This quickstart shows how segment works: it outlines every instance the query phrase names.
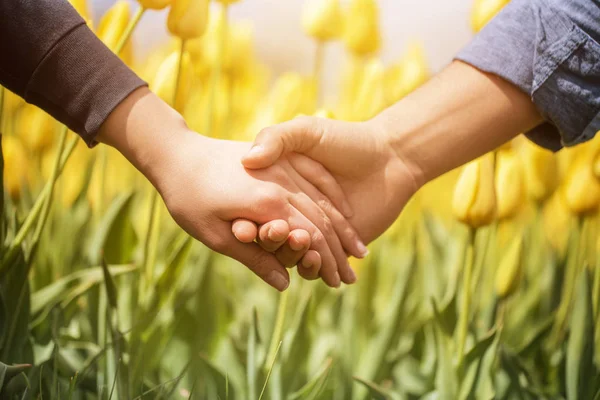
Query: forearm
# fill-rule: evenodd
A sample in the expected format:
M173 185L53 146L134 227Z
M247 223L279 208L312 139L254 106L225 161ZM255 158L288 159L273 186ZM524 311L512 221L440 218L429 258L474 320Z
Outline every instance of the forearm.
M528 131L542 122L542 118L528 95L506 81L493 75L482 72L462 62L454 62L425 85L376 117L373 121L389 139L399 158L405 162L420 186L440 175L451 170L496 148L522 132Z
M181 149L180 142L190 135L197 135L188 129L181 115L169 106L145 86L136 90L121 103L115 109L101 126L97 137L98 141L114 147L126 157L139 171L143 173L156 188L161 191L161 184L165 179L162 175L167 168L167 164L172 163L173 154L177 152L176 148Z

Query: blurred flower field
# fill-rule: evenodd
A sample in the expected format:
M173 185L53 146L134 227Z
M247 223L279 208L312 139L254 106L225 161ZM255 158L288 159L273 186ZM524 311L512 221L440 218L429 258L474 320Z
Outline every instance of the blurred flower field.
M4 194L0 200L0 399L354 399L600 399L600 271L598 229L600 197L600 139L552 154L521 137L424 187L410 202L395 225L371 246L371 256L354 262L360 282L336 291L294 276L290 289L282 295L267 287L242 266L191 239L173 223L154 189L120 154L104 145L89 150L78 137L40 110L1 89L0 122ZM140 0L137 9L119 0L94 27L85 0L71 0L98 36L145 80L156 93L183 114L192 129L223 139L251 140L262 127L304 114L359 121L371 118L424 83L431 76L421 44L411 42L393 65L385 65L376 57L381 45L378 3L374 0L351 0L343 7L338 0L307 0L301 20L305 33L315 41L314 69L310 77L290 71L270 82L269 70L254 54L252 24L229 21L228 11L237 1L221 0L209 9L209 0ZM129 37L144 14L170 6L167 22L173 40L142 60L136 59ZM334 104L322 104L321 81L323 59L330 41L342 41L347 49L346 63L340 67L340 91ZM476 0L470 23L476 32L508 1Z

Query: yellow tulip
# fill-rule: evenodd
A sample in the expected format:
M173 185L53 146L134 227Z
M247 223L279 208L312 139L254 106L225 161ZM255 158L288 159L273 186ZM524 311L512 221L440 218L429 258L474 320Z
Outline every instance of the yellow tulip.
M545 203L543 211L543 224L547 239L552 247L560 257L563 260L567 250L567 249L571 219L571 215L565 203L563 196L557 192Z
M164 8L171 4L172 0L138 0L138 1L143 8L159 10Z
M191 40L187 47L193 56L194 61L198 60L207 64L208 67L213 69L219 67L227 73L240 74L252 64L254 56L254 32L252 24L244 22L239 22L235 24L230 24L221 13L214 13L209 16L208 28L205 36L198 40ZM225 30L225 46L221 49L223 30Z
M275 84L271 94L272 114L272 119L274 123L286 121L295 117L300 114L310 115L314 112L316 100L316 89L313 81L303 77L295 73L287 73L279 77Z
M592 163L590 157L577 157L574 161L567 174L562 192L567 206L574 215L579 215L595 211L600 203L600 181L594 176Z
M511 295L518 288L523 272L522 263L523 241L520 235L513 239L512 243L503 257L498 267L495 278L495 286L496 294L501 298L505 298Z
M461 174L455 187L453 202L453 211L454 215L457 219L473 228L477 228L488 224L492 222L496 213L496 200L494 184L494 175L493 154L489 153L471 162L465 166Z
M110 50L114 50L125 31L129 23L131 17L131 13L129 3L124 0L118 0L106 13L101 19L96 34ZM133 58L133 48L130 40L125 46L120 55L126 64L131 65Z
M474 7L471 14L471 26L474 32L478 32L511 0L476 0Z
M40 109L32 105L28 104L19 112L17 120L17 134L21 137L24 144L31 154L37 154L46 149L54 143L56 131L57 123L52 117Z
M209 0L173 0L168 16L167 23L167 27L172 34L183 39L191 39L200 37L204 34L207 25L209 10Z
M13 136L2 136L2 150L4 161L4 187L10 197L14 200L19 200L22 186L27 182L27 169L25 168L28 164L28 161L25 150L18 138Z
M97 36L103 41L105 45L111 49L114 49L119 41L127 26L130 18L130 7L128 2L124 0L118 0L106 13L102 18L97 29Z
M546 200L555 191L558 181L558 168L556 156L551 152L540 147L528 141L524 141L520 147L523 164L527 193L529 197L535 202L539 204Z
M93 152L87 147L83 141L79 141L72 154L69 159L69 163L66 164L61 176L62 178L57 181L58 188L55 192L55 197L60 200L63 206L70 208L81 194L87 177L89 172L92 167L91 163ZM53 169L56 155L56 147L45 152L41 162L42 176L45 182L49 180Z
M241 0L215 0L218 2L224 5L230 5L235 3Z
M86 0L69 0L69 2L82 17L84 20L88 21L92 20L92 16L89 11L88 1Z
M379 50L381 43L381 37L378 23L379 17L378 7L375 0L351 0L344 26L344 42L349 51L358 55L366 55L374 53Z
M497 203L497 218L502 219L511 218L516 214L524 200L524 196L522 170L519 159L513 152L504 150L497 153L496 166L496 177L495 184Z
M314 114L315 117L331 119L336 119L335 115L331 110L325 109L318 109Z
M352 120L367 120L373 117L386 107L385 93L384 68L380 61L372 61L367 64L363 73L361 81L358 88L352 109L353 113Z
M176 74L177 76L180 51L175 51L168 56L163 62L158 69L155 77L150 86L153 91L167 103L173 107L173 100L176 82ZM181 74L179 80L179 85L177 97L174 108L178 110L183 110L188 98L190 89L192 82L192 68L189 55L186 51L182 58Z
M328 41L336 39L342 34L343 28L343 16L339 0L307 0L304 7L301 21L303 29L307 35L319 41Z
M388 104L394 103L401 99L424 83L429 79L430 74L423 47L421 43L414 42L409 45L407 50L401 60L387 71L385 79L386 97Z

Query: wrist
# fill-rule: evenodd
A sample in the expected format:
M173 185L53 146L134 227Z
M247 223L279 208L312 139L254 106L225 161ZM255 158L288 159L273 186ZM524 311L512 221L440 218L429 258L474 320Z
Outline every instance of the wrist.
M403 121L397 116L384 111L368 122L374 128L372 128L382 139L392 155L393 162L409 176L411 181L414 182L414 191L419 190L428 180L425 174L422 162L410 148L410 139L411 135L408 131L410 124Z
M188 128L181 115L145 87L133 92L113 111L102 125L97 138L99 141L115 148L150 181L157 190L162 193L165 176L177 160L177 152L186 147L181 143L187 141L190 136L199 136Z

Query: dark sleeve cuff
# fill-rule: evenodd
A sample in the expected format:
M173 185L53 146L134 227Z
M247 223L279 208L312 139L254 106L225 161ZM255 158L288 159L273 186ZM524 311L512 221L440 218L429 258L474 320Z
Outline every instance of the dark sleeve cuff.
M96 144L95 137L101 125L117 105L136 89L146 84L100 41L86 25L82 24L69 32L47 53L35 70L25 90L25 100L38 106L79 134L90 147Z
M514 84L530 96L546 122L526 134L529 138L540 145L555 151L564 146L572 146L592 138L600 124L600 46L593 39L574 23L569 13L552 7L542 0L512 0L455 58L486 72L494 74Z

